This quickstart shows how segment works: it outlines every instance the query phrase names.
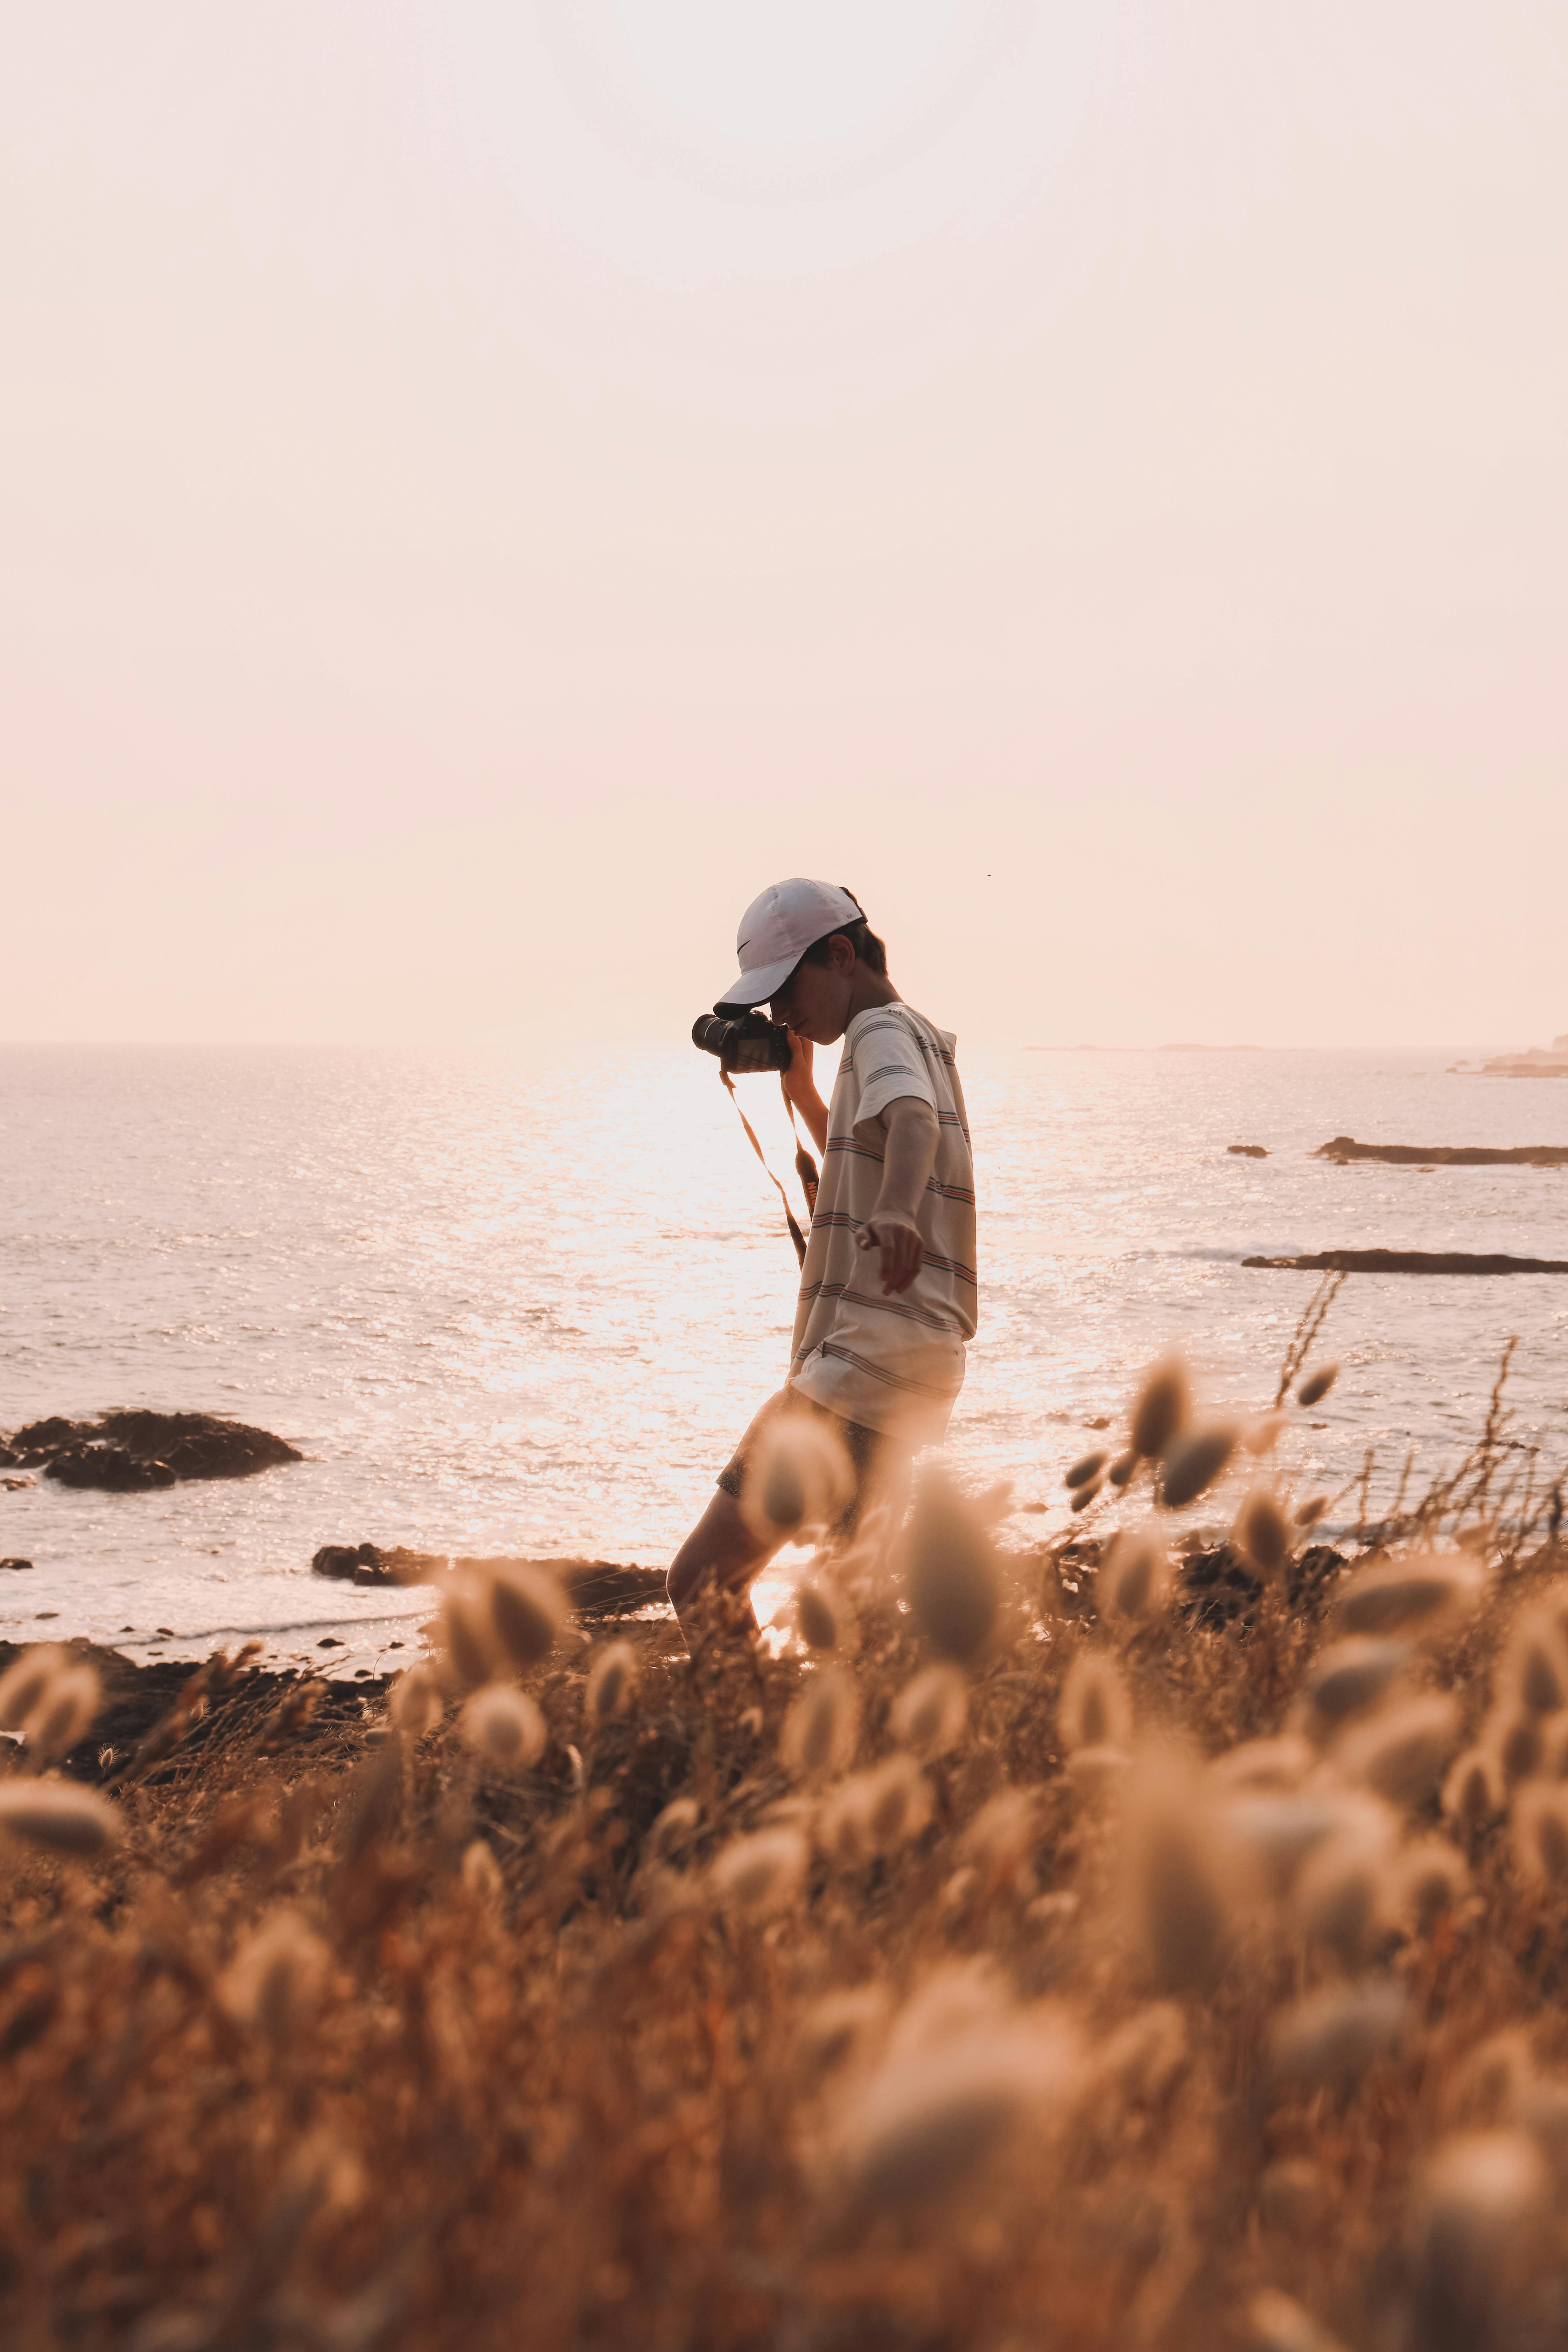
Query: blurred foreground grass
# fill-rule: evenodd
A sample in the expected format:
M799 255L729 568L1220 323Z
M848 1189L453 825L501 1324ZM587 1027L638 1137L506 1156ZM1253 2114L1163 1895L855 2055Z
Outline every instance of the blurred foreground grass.
M792 1638L772 1655L712 1625L689 1662L667 1620L588 1639L544 1575L474 1570L447 1591L437 1656L363 1701L221 1660L160 1685L156 1721L119 1752L91 1745L102 1695L79 1651L23 1652L0 1682L0 1719L23 1733L0 1787L0 2326L15 2352L362 2352L362 2347L994 2347L1262 2346L1271 2352L1523 2352L1568 2341L1568 1566L1553 1491L1506 1486L1502 1397L1467 1465L1379 1526L1325 1544L1289 1484L1290 1394L1322 1393L1301 1345L1276 1405L1244 1427L1206 1428L1178 1366L1157 1367L1131 1413L1126 1454L1071 1466L1083 1533L1025 1556L994 1548L995 1502L927 1482L905 1532L877 1528L804 1578ZM819 1461L774 1463L771 1492L810 1520ZM1183 1503L1214 1530L1172 1543Z

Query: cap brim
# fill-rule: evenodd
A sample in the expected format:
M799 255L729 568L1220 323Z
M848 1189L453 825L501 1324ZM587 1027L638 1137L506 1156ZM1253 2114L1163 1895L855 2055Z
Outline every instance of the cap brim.
M721 1018L737 1015L769 1001L784 984L800 961L799 957L792 957L741 974L731 984L726 994L715 1003L714 1011Z

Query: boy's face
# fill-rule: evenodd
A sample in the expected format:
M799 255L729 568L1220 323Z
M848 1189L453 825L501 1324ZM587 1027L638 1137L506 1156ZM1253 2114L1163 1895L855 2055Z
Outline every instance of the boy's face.
M831 1045L842 1037L847 1024L856 963L855 950L842 935L835 935L828 943L829 961L826 965L802 961L770 1003L771 1016L814 1044Z

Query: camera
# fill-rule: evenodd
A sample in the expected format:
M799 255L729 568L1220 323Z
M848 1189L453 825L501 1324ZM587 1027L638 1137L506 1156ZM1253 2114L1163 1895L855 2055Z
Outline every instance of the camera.
M724 1019L712 1014L702 1014L694 1022L691 1034L694 1045L718 1058L725 1072L741 1073L788 1070L793 1055L787 1028L754 1010L737 1019Z

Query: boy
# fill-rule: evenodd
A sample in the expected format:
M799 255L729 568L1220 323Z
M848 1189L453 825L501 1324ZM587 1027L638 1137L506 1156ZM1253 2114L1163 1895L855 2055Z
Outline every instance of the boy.
M742 1510L742 1494L763 1435L784 1416L805 1415L833 1432L849 1465L855 1489L837 1531L847 1535L873 1497L899 1496L914 1448L944 1436L976 1321L973 1174L968 1129L951 1036L904 1003L888 976L886 950L848 890L798 877L770 887L746 911L736 937L741 975L714 1009L727 1017L764 1003L791 1034L792 1059L784 1087L822 1155L821 1181L803 1268L787 1385L757 1413L717 1483L718 1490L668 1570L668 1595L683 1620L701 1592L738 1592L759 1571L783 1538L761 1535ZM814 1048L845 1041L829 1104L814 1083Z

